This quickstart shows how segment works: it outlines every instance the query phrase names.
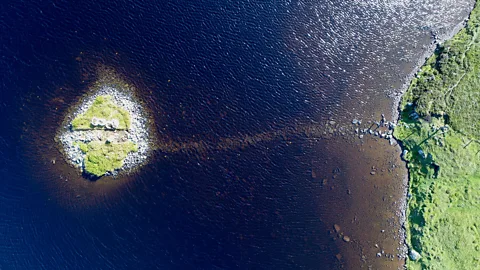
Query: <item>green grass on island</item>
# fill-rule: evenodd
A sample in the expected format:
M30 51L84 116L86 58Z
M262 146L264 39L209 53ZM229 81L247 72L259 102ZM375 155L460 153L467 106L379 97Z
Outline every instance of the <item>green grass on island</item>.
M105 129L105 126L96 126L92 125L92 118L98 118L103 119L107 121L118 120L118 127L115 129L122 130L129 129L131 121L129 113L125 110L114 103L111 96L107 95L102 95L95 98L93 103L84 114L78 115L72 122L72 130L77 130Z
M82 151L86 154L84 162L84 167L85 171L93 175L98 177L103 176L106 172L113 171L123 166L123 162L129 152L134 152L138 150L136 145L132 142L116 143L111 143L99 141L94 141L87 143L80 143L79 146Z
M480 7L477 3L465 28L438 48L421 69L411 83L401 102L401 119L393 135L402 142L403 148L408 151L403 157L408 161L409 177L409 192L411 196L408 201L406 231L409 248L419 253L420 257L407 259L407 269L480 269L480 109Z
M85 141L81 140L73 143L85 154L83 161L83 169L85 173L98 177L104 176L107 172L111 172L122 167L125 159L128 153L138 151L137 145L129 140L121 139L122 134L121 130L129 130L131 121L129 112L123 109L116 104L109 95L102 95L97 97L85 113L79 115L71 122L73 131L85 132L96 130L97 137L90 141ZM114 126L110 125L115 122Z

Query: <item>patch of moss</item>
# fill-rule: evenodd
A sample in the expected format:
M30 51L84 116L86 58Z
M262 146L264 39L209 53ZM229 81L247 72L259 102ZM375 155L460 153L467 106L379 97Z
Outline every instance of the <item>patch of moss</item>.
M115 129L122 130L129 129L131 121L129 113L125 110L114 103L110 95L102 95L97 97L91 106L87 110L84 114L79 115L71 122L73 130L81 130L100 129L104 129L105 127L94 126L91 124L93 117L104 119L108 121L115 119L119 121L119 126Z
M88 145L85 143L77 142L77 144L80 149L83 153L86 153L88 150Z
M406 225L407 233L407 241L410 247L421 253L422 257L419 261L408 260L407 269L479 269L480 260L480 163L478 156L480 145L470 141L466 136L450 128L445 131L438 128L441 118L433 118L433 122L427 122L423 120L408 123L408 119L402 120L395 130L394 134L398 139L402 140L403 148L409 151L404 157L408 160L408 167L410 175L409 192L412 195L408 202L407 214L408 220ZM424 154L420 154L420 149Z
M465 28L439 48L421 69L404 96L401 105L401 118L393 136L401 141L404 149L409 151L404 157L408 162L409 176L409 193L411 197L408 202L407 213L407 242L409 247L419 252L422 257L416 261L407 259L407 269L480 269L480 122L480 40L478 36L480 29L480 7L477 3ZM414 117L417 112L420 118Z
M123 166L123 162L129 152L134 152L139 151L137 147L133 142L115 143L109 143L98 141L94 141L87 144L83 143L79 145L80 148L86 155L84 162L84 170L88 173L98 177L103 176L106 172L111 172Z

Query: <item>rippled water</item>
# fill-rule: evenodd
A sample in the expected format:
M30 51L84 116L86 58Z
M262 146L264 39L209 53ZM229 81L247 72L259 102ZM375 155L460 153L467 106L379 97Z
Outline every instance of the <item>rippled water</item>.
M374 119L384 112L390 119L395 94L430 47L432 31L445 38L467 14L473 1L307 1L220 3L206 0L191 2L164 1L160 4L122 1L111 3L15 2L0 10L1 84L0 114L5 128L0 129L0 269L9 269L317 269L358 268L391 269L401 265L397 249L401 247L400 214L404 192L404 169L398 158L398 149L372 138L359 139L352 135L328 135L332 125L348 126L352 118ZM112 68L135 86L153 114L160 140L153 159L134 176L89 183L63 161L53 137L67 110L95 81L98 64ZM340 233L350 237L350 242L341 241L332 224L340 225Z
M297 64L310 75L308 83L317 87L317 94L321 100L331 98L321 94L323 89L337 88L338 96L352 98L355 104L364 110L376 104L376 101L367 101L371 96L380 97L391 92L395 88L391 85L413 69L411 65L423 60L421 56L430 42L432 33L437 34L440 39L447 37L455 26L464 19L473 5L473 1L327 1L321 4L314 4L310 1L301 1L292 3L289 13L295 23L290 25L286 35L291 43L290 48L298 58Z

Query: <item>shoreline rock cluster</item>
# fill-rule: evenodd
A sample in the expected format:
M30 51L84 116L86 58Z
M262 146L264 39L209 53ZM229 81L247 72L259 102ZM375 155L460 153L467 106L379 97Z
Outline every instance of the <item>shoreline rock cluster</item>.
M105 141L108 143L117 143L131 141L136 145L137 151L129 152L123 162L123 166L116 170L107 172L105 175L116 175L121 171L125 171L130 170L146 161L150 150L150 140L147 123L146 116L139 102L135 100L132 94L118 86L108 85L103 85L93 94L85 98L72 114L67 116L67 121L57 135L61 143L68 162L75 167L80 169L85 172L84 168L86 155L80 148L80 144L89 143L95 141ZM110 96L113 102L130 114L131 122L128 130L121 130L117 129L119 122L114 119L108 120L97 117L93 117L91 121L91 125L97 127L103 127L106 129L78 130L72 130L71 121L80 115L85 113L94 102L97 97L106 95Z
M369 121L366 123L371 125L370 126L362 128L359 127L355 128L355 134L358 134L359 139L363 139L366 134L378 137L384 139L389 140L390 145L395 145L396 141L393 136L393 131L397 124L392 121L387 121L384 114L381 115L382 119L379 121ZM352 124L356 126L360 126L363 120L353 119Z

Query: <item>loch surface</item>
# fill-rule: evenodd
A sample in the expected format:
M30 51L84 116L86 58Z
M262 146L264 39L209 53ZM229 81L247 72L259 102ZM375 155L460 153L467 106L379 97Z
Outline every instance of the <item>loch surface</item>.
M391 121L399 89L424 55L431 50L434 37L445 38L467 16L474 1L427 0L397 1L239 1L167 1L146 1L18 1L6 4L0 11L0 116L3 124L0 132L0 269L368 269L395 269L402 266L401 210L405 197L405 170L398 148L372 135L361 139L352 133L341 134L340 129L352 130L351 119L379 120L382 113ZM135 86L158 135L158 145L146 165L130 175L89 182L66 164L54 139L58 127L69 110L98 78L97 71L105 67Z

